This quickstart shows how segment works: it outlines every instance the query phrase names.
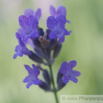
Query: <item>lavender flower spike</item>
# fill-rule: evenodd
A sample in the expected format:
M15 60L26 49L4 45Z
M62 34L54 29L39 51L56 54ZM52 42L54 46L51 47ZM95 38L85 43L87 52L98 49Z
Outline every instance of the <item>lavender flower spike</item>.
M67 31L65 28L66 19L65 16L61 15L59 16L56 17L56 18L53 16L49 16L47 20L47 26L51 31L49 34L49 38L52 39L60 38L58 39L62 42L64 42L65 38L64 36L66 35L70 35L71 31Z
M62 63L60 70L60 73L64 74L63 75L63 83L68 83L69 81L70 80L74 82L75 83L79 82L78 81L76 77L80 76L82 74L78 71L72 69L76 66L77 62L74 60L70 61L68 64L66 61Z
M50 9L50 14L55 17L59 16L60 15L64 15L66 18L66 8L64 6L60 6L57 8L57 12L55 9L51 4ZM68 23L70 23L70 21L68 20L65 21Z
M32 85L34 84L37 85L39 84L39 81L38 76L40 73L39 69L33 64L32 67L34 68L29 67L28 65L24 65L26 69L27 70L29 75L22 81L25 83L29 83L25 86L28 88Z

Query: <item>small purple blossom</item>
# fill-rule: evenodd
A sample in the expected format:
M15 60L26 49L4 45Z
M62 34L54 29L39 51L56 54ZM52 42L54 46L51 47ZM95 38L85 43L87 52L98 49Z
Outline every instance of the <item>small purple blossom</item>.
M68 64L66 61L62 63L60 70L60 73L64 74L63 75L63 83L68 83L69 81L70 80L74 82L75 83L79 82L78 81L76 77L80 76L82 74L78 71L72 69L76 66L77 62L74 60L70 61Z
M52 39L60 38L58 39L62 42L64 42L65 38L64 36L66 35L70 35L71 31L67 31L65 28L66 19L65 16L61 15L59 16L56 17L56 18L53 16L49 16L47 20L47 26L51 31L49 34L49 38Z
M32 15L31 14L28 18L24 15L21 15L19 18L19 24L22 28L21 36L22 35L23 36L23 40L25 43L28 39L29 38L35 38L39 36L39 35L36 28L37 28L38 24L38 22L36 18Z
M32 85L34 84L37 85L39 84L39 81L38 76L40 73L39 69L33 64L32 67L34 68L29 67L28 65L24 65L26 69L27 70L29 75L22 81L25 83L29 83L25 86L28 88Z
M50 14L55 17L56 17L60 15L64 15L66 18L66 8L63 6L59 6L56 11L55 9L51 4L50 9ZM68 23L70 23L70 21L68 20L65 21Z
M16 52L13 57L13 59L16 59L18 55L19 56L22 57L23 55L24 54L29 56L30 54L31 56L31 52L24 46L23 48L20 44L15 47L15 52Z
M18 55L19 56L22 57L23 55L23 48L19 45L18 44L15 48L15 52L16 52L13 57L13 59L16 59Z
M13 57L13 59L16 59L17 57L18 56L22 57L24 55L22 54L28 55L32 54L31 53L27 48L24 43L23 43L19 33L16 33L16 38L18 39L19 45L18 44L15 48L15 52L16 52Z

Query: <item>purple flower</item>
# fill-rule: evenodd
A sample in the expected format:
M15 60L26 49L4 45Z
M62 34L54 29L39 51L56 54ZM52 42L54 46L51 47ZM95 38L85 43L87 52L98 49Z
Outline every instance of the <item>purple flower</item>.
M16 52L13 57L13 59L16 59L18 55L19 56L22 57L23 55L24 54L29 56L30 54L31 56L31 52L24 46L23 48L20 44L15 47L15 52Z
M66 18L66 8L63 6L59 6L56 11L55 9L51 4L50 9L50 14L55 17L56 17L60 15L64 15ZM68 23L70 23L70 21L68 20L65 21Z
M34 14L34 11L31 9L29 8L24 11L24 14L28 19L31 14L33 16L39 21L41 17L41 9L39 7L35 12Z
M65 28L66 19L65 16L61 15L59 16L56 17L56 18L53 16L49 16L47 20L47 26L51 31L49 34L49 38L53 39L60 38L58 39L62 42L64 42L65 38L64 36L66 35L70 35L71 31L67 31Z
M16 59L18 55L19 56L22 57L23 55L24 54L29 56L31 53L26 47L24 43L23 43L19 33L16 33L16 38L18 39L19 45L16 46L15 51L16 52L13 57L13 59Z
M26 69L27 70L29 75L22 81L25 83L29 83L25 86L28 88L32 85L34 84L37 85L39 84L39 81L38 76L40 73L39 69L33 64L32 67L34 68L29 67L28 65L24 65Z
M28 18L24 15L21 15L19 18L19 24L22 28L21 32L22 30L21 35L23 36L23 40L25 43L28 39L29 38L35 38L39 36L39 35L36 28L37 28L38 24L38 22L36 18L32 15L31 14Z
M74 60L73 60L68 63L66 61L62 63L60 70L60 74L61 72L63 75L63 83L68 83L69 81L70 80L74 82L75 83L79 82L78 81L76 77L77 77L81 75L81 73L75 70L72 69L76 66L77 62Z
M23 55L23 48L19 45L18 44L15 48L15 52L16 52L13 57L13 59L16 59L18 55L19 56L22 57Z

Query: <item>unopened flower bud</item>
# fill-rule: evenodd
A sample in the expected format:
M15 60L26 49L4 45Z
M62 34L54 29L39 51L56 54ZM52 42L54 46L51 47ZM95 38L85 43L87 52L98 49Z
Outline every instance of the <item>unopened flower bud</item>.
M58 82L58 84L57 91L58 91L63 88L63 87L67 84L63 83L62 77Z
M29 58L34 61L38 63L43 63L43 60L37 55L31 51L31 55L29 55Z
M50 85L51 83L50 75L49 74L47 70L44 70L43 72L43 76L47 84Z
M48 46L50 46L50 50L54 49L57 43L57 39L53 39L50 41L50 45Z
M62 46L61 42L58 42L54 49L53 54L53 58L56 58L60 52Z
M50 49L51 48L44 48L42 49L44 56L44 58L48 61L49 61L51 56Z
M63 76L62 72L61 74L60 71L58 71L57 78L57 84L59 81Z
M43 52L39 49L35 47L34 49L37 55L42 58L44 57Z
M39 87L44 90L47 91L52 91L51 87L46 83L40 80L39 83Z

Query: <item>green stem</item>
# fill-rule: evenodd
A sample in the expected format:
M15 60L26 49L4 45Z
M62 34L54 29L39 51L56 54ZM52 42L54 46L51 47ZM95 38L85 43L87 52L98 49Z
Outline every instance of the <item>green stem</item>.
M50 71L51 77L53 88L54 95L55 97L56 103L59 103L57 95L57 92L55 86L53 75L52 68L51 64L49 67Z

